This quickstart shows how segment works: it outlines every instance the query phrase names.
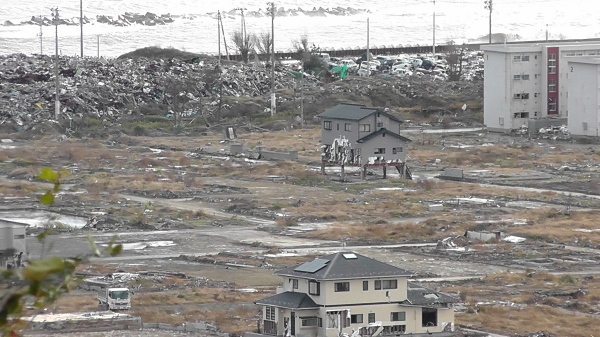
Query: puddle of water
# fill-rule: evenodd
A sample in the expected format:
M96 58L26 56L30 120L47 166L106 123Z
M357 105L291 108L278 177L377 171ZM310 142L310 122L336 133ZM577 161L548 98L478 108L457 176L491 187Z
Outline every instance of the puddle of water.
M36 227L41 227L49 223L60 223L70 227L81 228L87 223L88 218L66 215L46 211L30 210L24 210L22 211L0 212L0 219L10 221L28 224L29 226Z
M142 250L148 248L164 247L175 246L176 244L172 241L146 241L144 242L123 243L122 245L124 250ZM100 246L107 246L104 244Z

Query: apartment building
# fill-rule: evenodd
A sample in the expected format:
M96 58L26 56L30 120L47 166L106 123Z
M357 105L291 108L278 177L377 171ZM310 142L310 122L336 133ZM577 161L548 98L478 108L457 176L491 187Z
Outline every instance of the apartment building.
M484 122L490 131L507 132L518 129L522 126L528 126L530 120L537 119L558 119L560 123L565 122L569 114L569 87L573 82L568 80L570 75L574 70L569 61L586 57L600 56L600 40L583 40L581 41L489 45L480 47L484 52L485 67L484 88Z

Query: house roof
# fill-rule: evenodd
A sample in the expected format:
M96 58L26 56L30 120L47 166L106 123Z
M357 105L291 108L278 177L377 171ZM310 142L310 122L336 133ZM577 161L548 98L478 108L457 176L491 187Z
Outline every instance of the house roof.
M417 284L412 282L408 282L407 287L407 300L402 302L402 304L421 305L434 305L450 303L455 303L459 301L457 298L423 287Z
M377 131L370 134L362 138L357 140L357 143L362 143L367 141L379 135L385 134L406 142L411 142L411 140L405 137L388 130L384 128L382 128Z
M403 122L390 114L378 108L368 107L363 105L355 104L342 103L318 115L317 117L326 118L336 119L351 120L361 120L371 115L376 112L382 114L395 121L399 123L403 123Z
M318 308L318 306L308 295L304 293L290 292L284 292L279 294L258 300L254 304L273 306L292 309L307 309Z
M383 262L378 261L356 253L348 252L340 252L323 257L289 268L278 271L276 274L282 276L289 276L320 280L350 279L361 278L411 276L412 273Z

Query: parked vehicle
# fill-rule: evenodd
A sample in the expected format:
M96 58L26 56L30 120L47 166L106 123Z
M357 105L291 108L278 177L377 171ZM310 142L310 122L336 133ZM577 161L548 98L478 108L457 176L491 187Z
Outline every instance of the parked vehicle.
M127 288L113 288L108 285L100 288L97 293L97 298L99 302L99 308L105 310L127 310L131 308L130 294L130 290Z
M361 76L370 76L377 70L379 66L379 62L375 61L363 61L360 66L360 68L358 71L358 75Z

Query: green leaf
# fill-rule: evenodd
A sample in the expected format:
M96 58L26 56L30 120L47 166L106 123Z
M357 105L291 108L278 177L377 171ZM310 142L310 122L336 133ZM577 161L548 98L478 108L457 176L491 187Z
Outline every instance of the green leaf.
M63 259L58 257L52 257L40 260L36 260L30 261L30 264L23 270L23 274L26 280L34 282L43 282L49 275L63 272L65 269L65 263Z
M88 235L88 243L90 247L90 249L95 256L101 256L101 254L95 242L95 241L89 233Z
M39 197L40 201L44 204L47 205L51 205L54 201L54 196L50 190L43 195Z
M121 253L122 249L122 244L118 244L111 249L110 254L111 256L115 256Z
M40 173L37 178L40 180L45 180L49 181L53 183L58 183L59 181L59 174L55 171L53 170L49 167L43 167Z

